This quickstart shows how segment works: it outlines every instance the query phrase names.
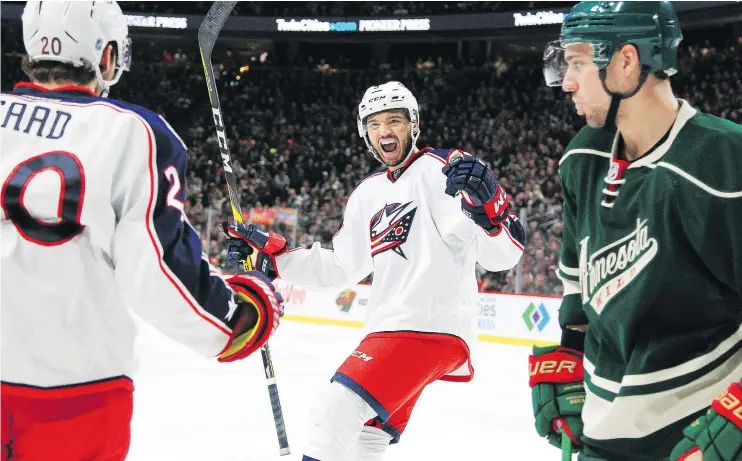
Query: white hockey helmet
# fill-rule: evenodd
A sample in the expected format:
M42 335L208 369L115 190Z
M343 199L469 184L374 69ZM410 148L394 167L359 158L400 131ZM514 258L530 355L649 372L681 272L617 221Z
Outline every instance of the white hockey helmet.
M379 162L385 163L378 153L374 149L368 135L368 131L365 124L367 117L376 113L393 109L402 109L406 111L411 123L411 141L410 150L397 164L403 163L416 149L416 141L420 134L419 125L419 109L417 101L413 94L401 83L396 81L391 81L384 84L370 87L364 94L359 105L357 123L359 134L364 140L368 149Z
M107 95L108 89L118 81L123 71L128 71L131 63L131 41L129 37L127 20L118 4L112 1L27 1L22 17L24 45L31 61L55 61L80 66L90 64L96 73L99 85L103 91L103 96ZM99 65L106 46L112 42L116 44L115 74L112 80L106 81L102 77Z

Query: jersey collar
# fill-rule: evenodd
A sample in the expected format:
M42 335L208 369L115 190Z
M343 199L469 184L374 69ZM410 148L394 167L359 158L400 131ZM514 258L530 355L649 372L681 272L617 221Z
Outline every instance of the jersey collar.
M23 94L32 95L42 93L67 93L75 95L93 96L98 98L98 95L88 87L73 85L63 86L51 89L29 82L19 82L14 87L13 94Z
M392 171L387 167L386 171L386 175L390 182L395 183L409 167L413 163L419 158L427 151L431 149L431 147L426 147L417 151L410 156L405 162L402 167L396 170Z
M685 125L698 112L686 101L679 98L680 106L675 121L664 141L655 147L651 152L632 162L628 167L630 169L648 166L653 167L665 154L673 144L678 134ZM617 132L614 138L611 153L613 159L617 159L620 136L620 132Z

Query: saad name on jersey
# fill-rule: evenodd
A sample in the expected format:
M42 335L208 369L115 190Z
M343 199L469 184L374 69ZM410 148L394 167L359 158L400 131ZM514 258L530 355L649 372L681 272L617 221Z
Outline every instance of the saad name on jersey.
M1 128L5 128L9 126L16 131L34 135L38 137L44 137L48 139L60 139L64 134L67 126L72 117L70 113L46 107L30 102L11 102L4 100L0 100L0 110L5 112L0 116L3 120Z

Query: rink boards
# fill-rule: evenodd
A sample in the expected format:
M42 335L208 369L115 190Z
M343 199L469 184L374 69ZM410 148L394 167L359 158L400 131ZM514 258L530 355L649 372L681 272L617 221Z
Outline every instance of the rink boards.
M479 293L478 314L479 340L483 341L523 346L555 344L560 341L561 332L558 322L558 310L561 299L557 297L498 293ZM327 325L358 328L363 326L371 285L359 284L344 289L318 290L289 284L279 279L274 284L285 300L285 313L284 320Z

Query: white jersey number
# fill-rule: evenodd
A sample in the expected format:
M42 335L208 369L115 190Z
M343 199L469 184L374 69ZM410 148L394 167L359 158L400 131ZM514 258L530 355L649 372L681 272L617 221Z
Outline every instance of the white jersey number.
M181 189L181 185L177 169L173 166L168 166L164 171L164 173L171 185L167 195L167 206L174 208L180 211L181 215L181 222L183 219L184 207L184 203L176 198Z

